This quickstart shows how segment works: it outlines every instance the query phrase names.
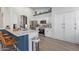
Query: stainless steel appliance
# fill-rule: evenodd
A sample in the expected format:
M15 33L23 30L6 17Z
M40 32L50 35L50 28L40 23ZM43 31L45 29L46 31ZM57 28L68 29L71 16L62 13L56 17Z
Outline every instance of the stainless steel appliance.
M45 36L45 29L39 29L39 35L41 35Z

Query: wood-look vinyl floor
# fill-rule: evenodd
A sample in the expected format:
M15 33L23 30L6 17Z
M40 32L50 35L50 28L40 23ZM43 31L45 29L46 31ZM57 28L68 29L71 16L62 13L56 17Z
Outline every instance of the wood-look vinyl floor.
M40 51L79 51L79 45L77 44L72 43L68 42L55 39L42 36L40 36L40 40L39 47Z

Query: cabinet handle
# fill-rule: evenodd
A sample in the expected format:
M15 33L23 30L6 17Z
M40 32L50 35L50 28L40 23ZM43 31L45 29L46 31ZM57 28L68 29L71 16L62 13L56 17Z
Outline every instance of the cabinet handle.
M61 27L64 29L65 29L65 26Z
M61 24L64 25L65 25L65 23Z
M73 28L76 30L76 27Z
M76 22L74 25L76 26Z

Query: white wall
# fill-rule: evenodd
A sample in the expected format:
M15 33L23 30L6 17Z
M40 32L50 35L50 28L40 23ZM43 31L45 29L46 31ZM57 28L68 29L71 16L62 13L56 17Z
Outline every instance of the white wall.
M21 15L26 15L27 16L28 24L29 26L29 21L31 16L32 18L31 10L29 8L23 9L24 8L20 8L16 7L18 8L8 7L4 7L3 9L2 7L3 17L3 24L4 28L8 25L12 26L12 24L22 25L21 24Z
M1 8L0 9L0 28L3 28L3 21L2 18L3 20L2 16L3 18Z
M53 12L53 13L58 14L66 13L71 12L78 11L79 9L79 7L54 7L52 8Z
M6 27L6 25L10 25L11 21L10 23L10 16L11 18L10 14L10 10L8 8L4 8L2 9L3 11L3 26Z
M41 20L46 20L47 23L50 23L51 17L51 13L47 13L45 14L34 16L30 19L33 20L37 20L38 22L39 25Z
M18 24L19 15L18 15L14 12L13 8L7 7L2 9L3 11L3 23L4 29L7 25Z
M31 8L25 7L18 7L14 8L15 12L20 16L23 15L27 16L27 22L28 28L30 24L29 23L32 18L33 14L33 10ZM18 19L19 23L18 21L19 25L21 25L21 16L19 20Z
M4 8L3 9L3 17L4 27L6 27L6 25L10 25L15 24L21 25L21 17L19 16L23 15L27 16L27 20L28 24L29 27L29 22L32 20L37 20L39 24L40 19L41 20L46 20L48 24L49 23L51 22L48 20L52 20L51 19L50 15L51 17L51 13L43 14L44 15L33 16L34 12L31 8L26 8L18 7L14 8L16 7L12 8L14 7L6 7Z

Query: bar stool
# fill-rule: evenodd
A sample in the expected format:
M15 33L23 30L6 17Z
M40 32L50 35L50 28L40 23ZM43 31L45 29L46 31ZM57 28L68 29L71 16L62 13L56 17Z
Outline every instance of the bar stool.
M33 38L32 41L32 51L39 51L39 43L40 39L38 38Z
M4 34L4 32L0 31L0 50L2 50L2 37Z
M2 40L1 42L2 38L0 36L0 52L2 49Z
M13 38L9 35L4 35L3 32L0 32L0 36L2 44L2 48L5 48L9 46L13 46L17 51L17 48L15 44L16 44L16 39Z
M16 39L13 38L9 39L5 39L3 36L2 38L2 47L3 49L7 47L12 46L17 50L16 43Z

